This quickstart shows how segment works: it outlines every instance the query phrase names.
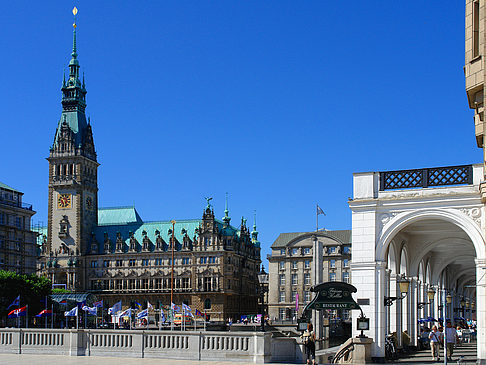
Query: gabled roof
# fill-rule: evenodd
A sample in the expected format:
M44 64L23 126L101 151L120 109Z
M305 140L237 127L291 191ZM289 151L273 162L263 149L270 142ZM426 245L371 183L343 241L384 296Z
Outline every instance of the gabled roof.
M139 215L134 206L129 207L118 207L98 208L98 225L114 225L136 223L142 223L142 220Z
M1 182L0 183L0 188L7 190L8 190L22 194L23 194L23 193L5 184Z
M343 244L351 244L351 230L337 230L331 231L324 230L316 232L299 232L281 233L274 242L271 246L271 248L281 248L285 247L292 241L300 236L307 235L316 234L320 236L328 237L336 240Z

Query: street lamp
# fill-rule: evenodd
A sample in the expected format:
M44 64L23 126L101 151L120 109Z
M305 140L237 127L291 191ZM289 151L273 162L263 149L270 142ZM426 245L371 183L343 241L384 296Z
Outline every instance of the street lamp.
M452 302L452 297L449 293L446 297L446 302L447 304L451 304Z
M397 278L398 285L399 283L399 288L401 296L399 297L389 297L385 296L384 301L384 305L387 306L391 306L395 300L401 300L405 298L408 292L410 281L405 276L401 276Z
M435 289L434 291L431 287L427 292L427 294L428 302L422 302L418 303L418 307L419 309L423 309L425 305L431 304L431 303L435 296Z
M266 290L266 285L268 285L268 274L265 272L263 264L260 272L258 275L258 280L260 285L261 303L261 331L263 332L265 331L264 324L264 294Z

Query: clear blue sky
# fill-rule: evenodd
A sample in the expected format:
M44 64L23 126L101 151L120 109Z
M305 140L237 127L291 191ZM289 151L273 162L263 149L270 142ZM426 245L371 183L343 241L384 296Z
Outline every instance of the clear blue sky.
M280 232L314 230L316 201L328 215L319 219L327 229L351 229L351 217L347 201L352 195L352 172L413 168L481 162L481 152L475 145L472 111L468 110L464 88L464 5L462 1L222 1L62 1L14 1L2 3L0 49L0 95L1 105L0 180L24 192L24 200L35 205L34 221L47 221L48 153L60 115L62 74L69 61L72 41L72 6L78 6L78 55L87 82L87 113L91 118L99 162L99 206L135 205L144 220L200 218L205 202L203 196L212 196L217 216L223 217L225 191L229 192L232 223L238 224L243 214L252 225L252 211L257 211L263 260Z

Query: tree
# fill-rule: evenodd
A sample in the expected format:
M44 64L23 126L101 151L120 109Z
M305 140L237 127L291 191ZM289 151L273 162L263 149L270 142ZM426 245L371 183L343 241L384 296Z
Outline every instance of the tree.
M39 312L46 307L45 298L48 297L48 301L52 292L50 280L44 277L39 277L34 274L28 275L21 275L11 271L0 270L0 293L3 293L0 297L0 315L5 319L9 311L18 307L12 307L7 310L7 308L20 294L20 306L29 305L29 318Z

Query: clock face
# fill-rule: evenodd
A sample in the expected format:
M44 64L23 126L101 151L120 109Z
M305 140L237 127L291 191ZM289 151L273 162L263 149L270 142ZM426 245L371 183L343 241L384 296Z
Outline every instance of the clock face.
M71 195L69 194L59 194L58 199L58 207L61 208L71 208Z
M92 210L93 208L93 200L92 198L88 196L86 199L86 205L87 209Z

